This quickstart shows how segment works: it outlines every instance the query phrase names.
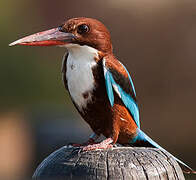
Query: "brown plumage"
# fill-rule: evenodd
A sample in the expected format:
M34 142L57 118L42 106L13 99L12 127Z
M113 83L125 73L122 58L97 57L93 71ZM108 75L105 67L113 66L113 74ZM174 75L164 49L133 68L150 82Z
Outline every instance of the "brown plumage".
M81 17L77 18L74 18L67 21L60 26L61 27L61 31L66 32L68 32L74 34L76 37L74 43L82 45L87 45L96 49L102 53L112 53L112 46L110 34L106 27L99 21L96 20L96 19ZM87 33L82 34L82 35L77 32L79 26L84 24L87 25L89 28L89 32Z
M117 141L122 144L128 144L132 138L135 137L137 127L134 121L129 112L117 94L115 94L115 102L113 107L110 105L106 91L104 75L102 63L102 59L98 59L100 60L96 63L99 64L93 69L93 73L95 81L95 90L93 91L92 100L82 112L74 102L73 102L78 111L86 122L89 124L93 131L98 135L102 134L107 137L112 137L114 145ZM119 69L112 68L114 72L119 72L120 74L121 68L125 75L124 79L128 78L125 71L121 67L122 65L117 61L113 55L112 58L108 58L105 55L105 59L107 59L108 64L118 64L114 67L119 68ZM67 87L66 72L66 58L63 64L63 71L64 81L65 87ZM132 87L128 83L127 86ZM115 75L114 73L114 77L116 77Z
M18 44L22 45L43 46L63 46L68 50L63 59L62 71L65 88L67 89L75 106L85 121L89 124L91 128L97 136L102 134L108 138L100 143L95 143L96 138L93 134L93 141L89 141L94 144L83 147L83 150L89 150L103 148L108 148L117 142L124 144L139 146L150 146L158 148L164 152L166 151L150 138L140 129L139 116L139 111L136 99L136 95L132 81L125 67L117 60L113 54L110 34L106 27L100 22L91 18L79 17L81 18L74 18L67 21L57 28L31 35L11 43L10 46ZM181 164L181 166L186 172L195 173L195 171L178 159L172 155L171 156Z
M93 131L98 135L102 134L107 137L112 137L114 145L117 141L122 144L129 143L132 138L136 135L136 129L137 127L129 112L117 94L115 94L115 102L113 107L110 105L106 91L104 75L102 62L104 58L117 81L122 85L126 92L131 93L135 99L134 93L129 91L131 86L127 73L118 60L114 56L112 52L112 47L110 35L108 31L103 24L96 20L89 18L74 18L61 25L61 31L69 33L76 35L74 42L81 45L87 45L96 49L99 51L98 55L95 59L98 65L92 69L95 82L95 88L92 94L92 101L88 103L86 107L81 111L78 107L74 101L73 102L75 106L85 121L89 124ZM77 31L77 27L83 24L89 25L89 32L83 35L78 35ZM66 55L64 60L63 67L63 76L65 86L67 89L66 66L66 62L68 55ZM83 93L84 98L89 92Z

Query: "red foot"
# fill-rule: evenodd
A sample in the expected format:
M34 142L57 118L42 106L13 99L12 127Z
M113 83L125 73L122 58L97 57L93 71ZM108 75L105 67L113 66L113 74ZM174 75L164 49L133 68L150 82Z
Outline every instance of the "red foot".
M103 141L100 143L89 145L82 147L82 151L88 151L100 149L106 149L114 147L113 146L111 143L113 142L112 138L107 138L107 139Z
M80 147L84 145L77 143L70 143L69 145L73 146L74 147Z
M88 138L90 139L86 142L81 144L77 143L70 143L70 145L72 145L74 147L82 147L90 145L95 144L95 140L91 138Z

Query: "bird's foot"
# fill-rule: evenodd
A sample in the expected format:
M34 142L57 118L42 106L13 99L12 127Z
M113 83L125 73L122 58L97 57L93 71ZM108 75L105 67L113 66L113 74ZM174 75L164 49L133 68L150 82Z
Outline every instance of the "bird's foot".
M79 147L84 146L82 144L78 143L70 143L67 145L75 147Z
M82 149L82 151L88 151L100 149L106 149L114 147L113 146L113 144L110 144L113 142L112 138L108 138L103 141L99 143L95 144L90 144L86 146L81 147Z
M93 138L89 138L89 140L87 142L83 143L79 144L81 143L70 143L68 144L74 147L85 147L86 146L95 144L95 140Z

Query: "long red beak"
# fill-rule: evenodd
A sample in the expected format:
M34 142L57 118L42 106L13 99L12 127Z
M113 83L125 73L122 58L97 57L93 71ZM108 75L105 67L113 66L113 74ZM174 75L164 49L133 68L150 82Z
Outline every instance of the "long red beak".
M28 36L13 42L10 44L9 45L9 46L20 45L37 46L47 46L64 45L73 42L75 37L72 33L67 33L59 31L59 29L58 28L54 28L46 31L41 32L31 35Z

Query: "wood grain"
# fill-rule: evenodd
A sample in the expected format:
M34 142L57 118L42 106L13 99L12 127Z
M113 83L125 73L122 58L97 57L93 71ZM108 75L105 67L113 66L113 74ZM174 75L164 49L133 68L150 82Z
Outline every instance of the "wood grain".
M184 176L178 164L169 154L161 152L160 150L154 148L134 147L116 147L111 149L105 150L100 150L84 152L81 152L79 148L75 148L71 146L64 146L50 155L39 165L34 174L33 178L37 180L40 179L70 179L103 180L168 180L184 180Z

